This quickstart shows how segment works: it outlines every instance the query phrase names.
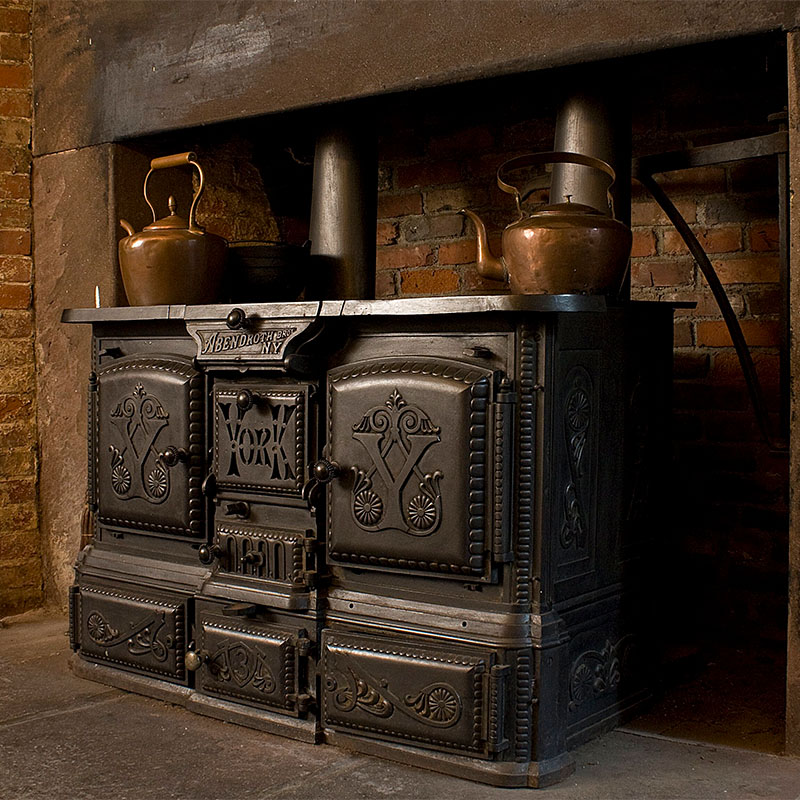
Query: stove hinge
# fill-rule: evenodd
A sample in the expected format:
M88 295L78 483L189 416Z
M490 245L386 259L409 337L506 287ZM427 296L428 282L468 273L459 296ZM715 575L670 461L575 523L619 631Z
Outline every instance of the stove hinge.
M494 462L492 495L494 499L493 512L493 531L492 558L497 563L505 563L513 560L511 540L514 475L514 425L517 396L509 379L504 377L500 381L492 407L494 418Z
M307 529L302 539L302 563L301 574L303 582L307 587L312 588L316 583L319 573L319 559L320 541L316 530Z
M489 753L501 753L509 748L510 743L505 734L505 701L508 681L512 668L508 665L494 665L489 671L487 676L488 680L489 697L488 716L485 734L487 743L487 749Z
M291 643L295 651L297 661L295 673L299 682L300 676L305 674L305 670L300 670L300 660L307 659L313 654L314 647L314 643L308 636L306 629L301 629L296 636L292 636ZM297 683L298 692L289 695L287 699L291 702L295 704L296 709L299 713L304 714L314 706L315 698L308 692L299 691L301 684Z

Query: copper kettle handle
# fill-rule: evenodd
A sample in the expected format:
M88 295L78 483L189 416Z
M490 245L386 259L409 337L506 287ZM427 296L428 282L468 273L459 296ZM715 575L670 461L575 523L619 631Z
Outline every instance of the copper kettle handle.
M503 172L541 164L564 163L576 164L590 167L600 170L611 178L607 190L607 196L611 214L615 219L613 200L611 193L611 189L616 179L616 173L610 165L600 159L577 153L557 151L546 152L527 154L510 159L500 165L497 171L497 182L500 189L505 192L514 195L517 208L521 219L524 215L520 205L521 201L520 192L516 187L504 180L502 176Z
M147 184L152 173L156 170L180 166L188 164L195 167L199 175L199 186L193 197L188 218L189 231L200 232L204 230L196 225L195 214L195 209L204 190L204 173L196 159L196 154L191 151L155 158L150 161L150 169L145 177L144 186L144 197L153 214L153 222L157 221L157 215L154 207L147 196Z

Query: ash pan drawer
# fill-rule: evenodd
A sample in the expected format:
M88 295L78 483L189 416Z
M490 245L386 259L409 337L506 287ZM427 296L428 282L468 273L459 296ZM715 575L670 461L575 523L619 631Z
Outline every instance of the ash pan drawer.
M311 696L306 689L308 678L308 658L313 644L304 628L298 627L289 622L273 624L255 620L225 616L198 608L197 619L197 650L190 655L189 666L196 666L196 686L201 692L265 707L293 716L303 716L309 707Z
M186 676L184 661L186 638L186 600L172 595L144 591L96 586L80 586L72 600L77 606L73 618L74 624L80 626L75 637L81 655L87 658L119 665L139 671L183 682Z
M441 750L460 752L487 759L507 749L505 707L511 667L497 664L498 654L490 650L452 647L448 642L433 646L430 642L326 630L323 634L321 703L323 723L326 727Z

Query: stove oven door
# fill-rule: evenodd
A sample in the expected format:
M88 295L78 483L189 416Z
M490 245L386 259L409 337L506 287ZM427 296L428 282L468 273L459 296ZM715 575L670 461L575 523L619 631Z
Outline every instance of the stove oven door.
M328 378L328 460L333 464L327 494L327 550L330 563L361 568L482 581L493 581L491 553L507 532L495 527L507 528L494 489L501 472L510 461L510 452L494 452L507 446L510 438L500 427L511 424L513 414L497 413L494 401L496 375L489 369L443 359L407 358L363 361L330 371ZM328 469L324 460L315 470L319 478Z
M101 524L113 528L126 528L166 535L199 537L203 534L203 509L201 491L203 472L202 450L204 407L201 377L188 360L178 357L152 357L133 356L121 358L98 370L93 410L92 441L95 494L98 505L98 519Z

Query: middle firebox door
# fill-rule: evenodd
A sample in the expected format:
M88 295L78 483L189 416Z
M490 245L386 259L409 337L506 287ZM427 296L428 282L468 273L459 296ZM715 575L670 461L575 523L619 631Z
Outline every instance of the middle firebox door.
M327 491L327 550L330 563L369 569L435 574L463 579L492 580L488 552L491 548L493 506L492 487L492 403L494 376L490 370L444 359L373 359L338 368L328 373L328 458L339 468Z

